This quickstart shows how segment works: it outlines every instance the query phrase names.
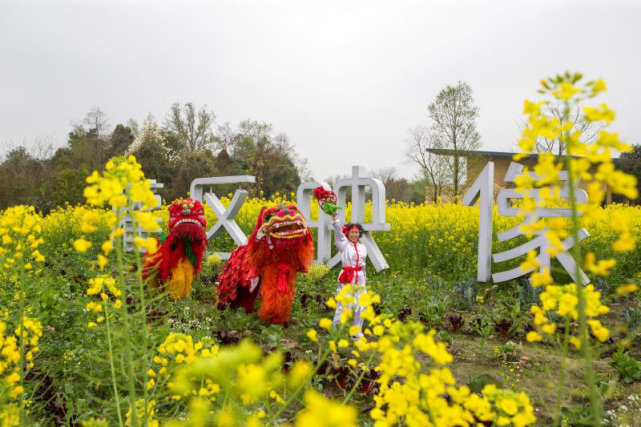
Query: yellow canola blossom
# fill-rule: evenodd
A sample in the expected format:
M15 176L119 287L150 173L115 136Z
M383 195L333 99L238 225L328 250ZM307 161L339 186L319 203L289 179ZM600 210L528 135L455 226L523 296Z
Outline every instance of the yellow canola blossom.
M590 239L580 245L589 247L583 260L577 260L589 274L601 276L610 275L618 263L614 258L598 259L595 254L611 255L635 249L639 230L639 208L615 205L601 208L607 186L615 193L634 200L637 196L636 178L617 170L612 160L613 150L625 152L632 148L620 140L618 133L602 129L590 143L583 141L581 131L576 131L573 119L595 122L611 123L616 115L605 103L597 107L585 106L580 110L582 117L575 118L565 117L560 120L548 116L540 107L551 101L545 100L537 103L527 100L524 109L527 120L520 145L522 150L518 157L523 157L533 151L541 139L554 139L567 156L555 156L550 153L541 153L534 168L535 178L516 180L516 191L525 194L538 188L542 196L536 203L525 203L520 207L522 216L530 215L537 209L555 208L564 203L573 213L574 219L583 216L582 220L537 219L536 224L539 229L545 228L547 237L554 247L552 253L563 249L561 242L582 226L591 233ZM532 285L545 287L540 296L540 305L531 307L536 330L528 333L527 340L531 342L542 341L545 335L554 335L559 326L567 328L570 322L579 322L579 329L567 335L569 340L577 349L587 340L589 331L599 342L609 339L609 332L597 318L609 312L609 308L601 303L601 295L592 284L584 287L573 283L562 286L555 284L548 270L532 273ZM582 75L566 73L562 76L542 81L543 88L540 92L565 106L566 116L571 102L579 105L606 89L603 80L581 84ZM562 189L572 188L579 179L588 179L588 201L582 201L570 191L569 201L563 202L559 196ZM537 270L536 253L531 252L521 265L522 271ZM565 319L565 325L558 325L548 317L551 312ZM567 183L560 179L561 170L567 171Z
M156 199L150 187L150 181L146 179L140 165L133 156L126 157L116 157L106 163L104 174L94 171L86 180L89 185L83 190L89 204L97 206L109 205L115 209L127 206L128 200L141 203L144 210L152 209L156 204Z
M423 333L423 326L419 323L409 323L382 321L385 332L374 347L381 361L373 368L381 374L378 380L380 390L374 398L376 407L370 412L375 426L407 425L412 426L441 426L476 425L489 422L498 425L506 425L525 426L533 424L536 420L533 407L527 395L490 386L485 388L480 395L471 392L467 386L456 387L456 382L450 370L444 365L453 361L444 344L434 340L435 330ZM434 366L425 371L425 365L430 366L430 361ZM428 362L418 362L427 356Z
M448 279L458 280L475 275L476 265L469 259L475 259L478 242L478 208L448 202L412 204L388 201L386 217L391 226L391 232L371 232L392 269L414 268L429 265L430 273ZM55 239L56 233L62 229L76 239L81 238L100 248L102 253L96 260L97 267L104 270L110 253L115 247L115 242L109 239L109 233L114 237L122 233L122 228L113 232L115 217L111 210L81 206L68 206L53 211L38 222L42 227L42 236L34 233L31 259L34 271L40 267L32 262L41 263L52 250L56 253L65 247L50 247L38 239ZM607 259L613 257L618 263L609 270L611 275L638 263L635 252L630 250L641 235L641 207L615 204L601 208L600 203L581 219L580 225L588 230L590 237L582 242L587 250ZM248 198L235 219L246 234L250 233L262 206L287 202L286 198L281 197L270 200L259 198ZM551 229L547 236L553 244L567 238L568 219L550 219L548 223L538 222L527 231L533 232L546 225ZM495 207L493 217L495 233L513 228L522 222L522 218L509 218L500 215ZM9 266L16 263L13 254L14 243L0 246L0 261ZM98 228L93 234L83 236L81 218L91 211L92 222ZM211 243L211 249L229 250L235 247L230 238L222 236ZM525 241L523 237L520 242L493 242L493 252L505 251ZM166 207L153 213L164 220L158 224L166 229L168 214ZM211 210L207 207L204 212L210 227L217 222ZM0 239L16 240L13 234L4 233L0 225ZM517 267L519 260L504 262L505 269ZM371 201L365 207L367 221L371 220ZM317 218L318 208L313 204L311 218ZM223 204L229 203L228 197L221 197ZM96 235L104 236L107 241L102 242ZM67 237L67 247L74 250ZM531 258L531 267L535 267L535 260ZM0 219L7 215L6 211L0 214ZM346 211L352 212L349 203ZM319 275L328 274L323 270Z
M38 345L39 341L43 334L41 322L37 319L25 315L22 319L22 325L18 324L12 334L7 323L0 321L0 378L3 378L0 384L0 393L5 386L8 387L9 395L10 399L16 399L23 394L24 388L21 383L21 366L23 366L23 374L32 369L35 365L33 361L35 353L39 351ZM24 361L21 360L21 346L24 346Z
M306 409L297 414L295 425L301 427L352 427L357 425L357 410L352 406L343 405L330 401L312 389L305 392L304 400Z

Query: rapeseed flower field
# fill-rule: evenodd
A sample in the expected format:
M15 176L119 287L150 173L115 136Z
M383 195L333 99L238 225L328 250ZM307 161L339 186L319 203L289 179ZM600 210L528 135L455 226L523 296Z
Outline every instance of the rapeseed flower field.
M639 305L641 212L639 206L602 205L601 185L589 187L590 201L582 204L570 196L570 218L531 221L519 240L499 243L495 234L517 226L523 218L507 218L494 211L494 252L507 250L544 231L558 253L558 244L584 227L591 236L571 251L590 278L589 285L576 284L558 264L540 271L537 254L533 251L496 269L520 267L532 275L504 283L479 283L475 281L479 209L449 202L416 204L387 201L388 232L372 232L391 269L367 274L370 291L356 298L348 285L335 296L336 274L327 265L317 265L299 277L290 325L267 325L253 315L213 305L215 283L223 262L212 251L234 249L228 236L212 241L200 275L187 299L174 302L143 280L141 251L125 252L123 240L127 232L155 232L159 223L166 233L168 209L152 210L156 200L136 158L116 157L87 178L86 205L61 207L44 216L28 206L15 206L0 213L0 425L144 426L273 425L319 426L390 425L425 426L640 425L641 311ZM519 144L526 152L540 135L560 137L567 143L570 180L587 174L591 164L598 164L595 181L631 198L637 194L634 180L613 170L608 149L627 150L613 133L601 133L592 146L585 146L566 124L540 116L540 103L524 102L528 123ZM526 171L516 183L523 195L522 216L535 213L538 207L559 206L560 167L543 154L531 175ZM580 85L581 76L568 74L544 81L542 93L567 103L579 96L590 99L606 88L601 80ZM249 198L235 218L245 233L250 233L263 206L293 201L293 195L275 195L272 199ZM345 307L359 303L365 326L351 326L352 311L345 309L336 328L330 317L339 302ZM613 113L604 105L583 110L588 120L613 120ZM157 241L147 236L133 239L134 248L155 253ZM124 207L131 215L131 231L123 227ZM527 199L535 188L543 188L540 200ZM210 209L204 213L210 226L217 222ZM371 204L366 205L366 223L371 217Z
M321 365L329 360L354 374L352 381L370 382L370 371L407 379L403 383L384 381L375 396L376 408L370 413L374 421L382 425L404 418L409 426L430 423L430 413L437 425L453 425L473 420L515 425L530 425L536 416L526 390L518 387L497 390L489 386L472 393L470 385L456 386L457 363L442 343L455 340L448 332L459 315L469 325L469 333L493 346L500 358L513 357L495 342L500 333L494 332L502 317L510 317L508 301L518 294L519 283L500 284L501 290L479 283L472 298L466 298L464 287L467 279L476 276L478 209L453 203L411 205L388 200L387 219L391 226L390 232L374 232L373 235L391 267L389 271L369 274L386 314L368 333L377 338L380 348L342 338L346 331L327 331L323 322L318 333L294 339L320 346L318 354L310 360L298 359L288 369L295 378L281 377L274 369L286 362L281 353L276 360L264 358L262 348L249 345L233 351L249 352L250 359L241 358L227 369L238 371L230 378L209 374L209 369L197 365L225 353L227 348L215 334L226 328L215 324L223 319L236 332L241 324L255 331L248 336L268 341L275 339L257 332L265 326L249 323L236 313L218 312L207 301L212 298L212 284L204 280L188 302L167 308L167 300L150 303L155 310L169 310L173 327L159 329L168 333L163 337L150 330L146 371L135 380L149 393L145 402L143 391L133 404L125 400L119 403L123 424L134 425L133 406L140 425L165 421L168 407L182 408L189 419L217 414L216 420L240 420L255 425L275 422L261 403L261 398L272 402L276 412L286 404L291 391L282 388L286 384L307 384L319 365L336 377L335 370ZM28 290L24 305L42 290L48 297L49 303L40 303L41 317L62 316L55 323L62 323L76 329L72 334L80 341L74 346L73 341L64 345L60 336L44 340L56 348L48 348L49 357L60 354L63 362L43 361L43 366L56 365L63 378L74 378L97 356L95 350L109 351L101 336L108 322L110 328L123 328L117 313L124 304L131 307L132 298L122 300L125 290L117 286L108 265L115 262L113 245L107 244L114 222L113 210L86 205L60 207L44 217L25 207L28 221L38 225L39 234L27 240L40 242L32 252L29 269L22 273ZM628 219L628 230L635 239L641 233L641 209L635 206L610 205L581 222L591 235L585 242L585 248L599 254L608 254L617 260L599 291L616 295L617 284L627 282L633 296L636 293L638 254L635 252L616 253L610 246L617 240L616 223L622 215ZM25 395L19 380L36 366L41 345L24 345L25 366L23 375L18 367L20 340L5 334L7 385L6 423L20 422L17 397ZM312 387L293 399L308 408L291 419L308 426L309 420L328 410L337 425L360 417L353 407L328 401ZM243 206L236 219L246 233L250 233L262 206L290 202L291 196L276 196L269 200L251 197ZM304 277L299 291L303 295L331 296L333 275L327 268L314 267L307 282ZM97 399L108 398L110 372L107 365L93 371L89 368L89 378L82 378ZM508 335L512 342L538 333L522 329L519 321L529 322L525 308L522 313L513 320ZM512 228L519 220L500 216L495 209L495 231ZM221 393L235 394L243 410L220 406ZM119 408L110 408L98 419L86 418L87 425L99 425ZM214 273L222 261L211 255L203 274ZM227 249L232 243L228 237L212 242L210 250ZM297 303L294 314L299 322L313 326L312 319L303 320L301 310L309 308ZM47 405L24 410L23 417L41 416ZM31 314L24 316L25 328L42 322ZM436 343L434 330L423 337L425 326L443 328ZM2 217L6 224L14 222L15 210L5 211ZM20 296L3 288L4 298L14 303ZM123 344L113 342L123 331L112 330L112 352ZM357 404L368 394L356 393L346 403ZM425 371L425 357L435 357L432 371ZM15 323L16 315L5 310L5 324ZM153 212L163 220L164 227L168 216L166 208ZM507 249L510 245L494 241L494 252ZM532 324L554 333L536 316ZM217 221L210 210L205 211L209 225ZM403 365L418 363L411 371L398 371ZM438 401L438 395L449 394L454 401ZM268 381L261 390L254 387L254 381ZM622 340L631 339L613 329L612 334ZM50 301L79 306L59 308ZM322 332L335 334L326 341L320 338ZM143 370L141 362L132 357L132 365ZM320 317L325 309L323 305L314 306ZM16 262L16 257L3 256L6 263ZM370 218L371 206L368 204L365 215ZM503 307L493 311L488 303ZM44 333L40 325L34 338ZM75 389L71 395L78 398L81 392ZM226 384L239 384L226 391ZM438 407L421 402L435 401ZM131 254L123 254L131 264Z

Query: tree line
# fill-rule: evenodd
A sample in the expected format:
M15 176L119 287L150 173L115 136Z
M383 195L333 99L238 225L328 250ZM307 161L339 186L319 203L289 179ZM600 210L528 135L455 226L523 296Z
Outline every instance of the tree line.
M151 114L141 123L132 120L110 127L106 114L98 108L91 110L83 121L73 126L65 146L55 150L49 149L36 154L21 146L10 150L0 164L0 209L17 204L30 204L45 212L65 203L84 203L83 192L86 176L99 169L113 156L134 154L141 164L146 176L163 184L164 188L159 192L167 202L185 196L193 179L206 176L251 175L256 176L256 184L246 189L253 195L270 196L277 192L284 193L295 192L300 183L312 178L305 159L299 156L286 133L277 131L268 123L246 120L233 126L229 123L216 125L216 115L206 107L196 108L191 102L183 105L175 103L161 124ZM409 129L405 144L407 161L418 166L419 172L411 179L401 178L392 166L372 172L385 185L388 199L418 203L446 198L452 199L463 194L466 183L466 156L481 147L481 137L475 125L480 111L474 102L471 85L460 81L455 85L446 85L427 107L428 124ZM641 148L636 145L634 153L623 153L617 167L641 177ZM559 140L542 140L537 144L536 151L563 154L565 149ZM577 121L574 126L589 140L605 125L600 123L590 124ZM558 116L558 105L545 105L549 117ZM217 189L222 194L233 191L233 185ZM325 178L331 185L342 176ZM437 154L446 150L450 155Z
M312 179L305 159L299 156L286 133L275 130L271 124L247 119L233 126L229 122L216 126L216 115L205 106L199 109L192 103L180 104L174 103L161 124L151 114L141 123L131 120L111 128L107 115L97 107L91 110L81 122L73 125L65 145L60 148L42 147L38 154L22 146L9 150L0 164L0 209L17 204L30 204L45 212L67 203L74 205L84 202L83 192L86 178L92 171L101 169L109 158L116 156L133 154L141 164L146 176L163 184L164 188L158 191L167 202L186 195L192 180L199 177L235 175L254 175L257 183L247 188L251 195L270 196L277 192L284 193L294 192L302 181ZM452 183L455 195L460 185L463 169L457 157L452 165L447 158L439 158L439 170L433 170L433 165L420 161L408 154L409 160L417 161L421 172L411 179L399 177L396 168L388 167L373 171L373 176L382 180L386 188L388 199L418 203L451 192ZM435 144L433 135L446 135L448 125L444 123L423 133L427 128L412 129L413 141L407 141L414 153ZM456 91L452 94L448 86L428 108L431 117L446 120L447 108L433 113L437 101L444 106L447 96L459 97L462 103L471 102L471 93ZM454 146L463 149L476 147L479 139L473 124L477 109L472 105L472 129L464 128L464 132L474 133L470 143L465 137L457 143L458 133L454 137ZM233 191L233 186L223 186L217 190L222 194ZM331 184L343 176L325 178ZM456 172L454 178L447 176L447 170Z
M234 126L228 123L216 125L216 115L206 107L196 108L193 103L179 104L175 102L161 124L151 114L141 124L133 120L110 127L107 115L98 108L91 110L81 123L74 124L65 145L57 150L46 149L35 155L24 147L10 149L0 164L0 209L17 204L32 204L45 213L66 203L75 204L84 202L85 179L92 171L101 169L107 160L113 156L134 154L141 164L147 177L163 184L164 188L159 191L166 202L187 195L191 181L199 176L254 175L257 183L246 189L253 195L270 196L277 192L284 193L294 192L302 181L312 179L305 159L299 156L286 133L277 131L268 123L246 120ZM465 178L465 165L460 156L438 156L426 150L430 148L449 148L455 150L472 150L480 147L480 136L475 128L479 109L474 105L471 86L460 82L455 86L445 86L427 109L432 125L413 128L406 143L408 160L419 165L419 173L410 179L399 177L396 168L388 167L374 171L372 175L384 181L388 199L418 203L428 200L436 201L440 196L460 196ZM232 186L217 189L222 194L233 190ZM325 178L331 184L342 176Z
M37 155L22 146L9 150L0 164L0 209L19 204L33 205L45 213L66 203L75 204L84 202L83 192L86 178L92 171L101 169L110 157L133 154L141 164L146 176L165 185L159 192L167 202L187 195L191 181L197 177L235 175L256 175L256 184L249 190L253 193L269 196L277 192L295 191L302 180L311 178L305 159L299 157L287 134L276 130L268 123L246 120L233 127L229 122L215 127L215 114L205 107L198 109L191 103L173 105L163 123L159 123L151 114L140 124L133 120L110 127L107 115L98 108L91 110L82 122L74 124L65 146L55 150L48 148Z

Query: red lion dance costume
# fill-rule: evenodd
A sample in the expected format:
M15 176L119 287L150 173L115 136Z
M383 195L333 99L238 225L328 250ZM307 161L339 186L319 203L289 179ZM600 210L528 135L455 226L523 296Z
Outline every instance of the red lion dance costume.
M165 289L169 291L169 295L172 300L183 299L190 294L192 282L197 275L200 269L204 253L208 244L206 233L206 224L203 205L198 201L187 198L173 203L168 209L170 214L168 225L169 233L160 246L158 251L151 255L146 254L143 259L143 279L150 278L151 287L160 287L164 284Z
M247 244L239 246L231 255L221 272L217 289L218 305L220 309L229 302L233 307L243 307L248 314L254 312L254 304L259 292L263 302L258 312L260 318L274 324L281 324L289 321L295 290L296 272L306 272L313 260L314 250L312 237L304 218L294 204L262 208L253 232Z

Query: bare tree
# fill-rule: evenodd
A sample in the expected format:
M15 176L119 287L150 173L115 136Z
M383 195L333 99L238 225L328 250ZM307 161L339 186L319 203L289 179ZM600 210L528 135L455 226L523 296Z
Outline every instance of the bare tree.
M177 137L181 145L187 150L191 152L198 151L210 148L215 139L212 129L215 119L215 115L212 111L208 111L205 105L198 112L192 103L186 103L182 108L178 102L172 105L170 114L166 120L164 126L164 130L170 135Z
M69 147L73 152L78 165L83 164L91 169L95 169L99 167L106 161L106 157L109 150L110 144L109 140L111 131L107 115L98 107L93 107L81 122L72 123L73 129L69 134Z
M52 157L55 151L54 144L47 140L39 138L36 138L31 146L30 150L30 154L36 159L42 161L48 159Z
M98 107L95 107L89 111L81 123L87 126L87 132L95 132L96 136L100 137L104 137L108 135L110 130L109 124L109 120L106 114Z
M397 177L397 171L395 167L383 167L373 172L372 175L373 177L378 179L382 182L385 187L388 187Z
M290 156L297 170L299 176L302 181L312 180L312 173L308 165L308 159L299 155L296 150L296 145L290 141L289 136L284 132L280 132L274 136L274 143Z
M274 131L272 125L266 122L261 122L249 119L247 119L240 122L238 126L238 133L244 138L251 138L254 142L258 143L267 140L271 140Z
M459 195L461 184L465 177L465 170L461 163L461 156L457 153L461 151L475 150L481 146L480 136L476 129L476 121L479 109L475 106L472 94L472 89L469 84L459 81L456 86L448 85L440 91L435 100L428 107L429 116L432 121L431 134L439 146L453 151L453 155L445 157L450 164L452 177L453 196Z
M47 139L41 138L36 138L29 144L26 139L19 145L13 143L8 141L0 143L0 163L5 160L9 153L14 152L18 152L18 148L24 148L28 155L39 161L43 161L52 157L55 151L55 147L53 143Z
M216 142L217 147L215 147L219 150L224 150L229 153L233 152L233 148L237 142L238 136L238 132L234 129L232 127L229 122L225 122L224 124L217 127Z
M333 188L336 183L340 180L350 178L350 175L346 174L341 174L337 175L334 175L327 177L322 181L324 181L331 187Z
M137 137L140 131L140 127L138 122L135 119L131 118L126 122L126 126L131 129L132 135L133 133L134 138Z
M422 178L427 181L433 201L437 201L438 198L442 193L444 186L448 183L449 167L448 159L444 156L438 155L428 150L434 148L440 148L436 140L432 135L428 127L419 126L409 129L409 135L406 141L407 146L406 157L410 160L418 164L421 170Z

